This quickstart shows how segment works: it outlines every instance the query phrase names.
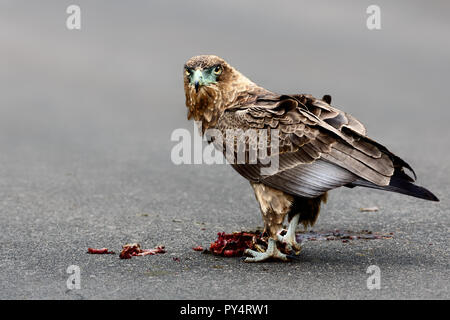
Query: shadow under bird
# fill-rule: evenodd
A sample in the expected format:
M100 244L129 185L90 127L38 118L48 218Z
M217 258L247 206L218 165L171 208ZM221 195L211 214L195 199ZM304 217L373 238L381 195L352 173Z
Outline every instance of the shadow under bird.
M440 201L430 191L414 184L416 176L412 168L403 160L389 151L386 147L367 137L365 127L351 115L331 106L331 96L324 96L321 100L306 94L277 94L258 86L231 66L221 58L213 55L202 55L189 58L184 67L184 87L189 118L201 122L201 135L212 128L226 136L227 130L278 130L278 152L269 155L278 157L278 168L269 175L262 175L261 170L265 165L261 163L231 163L234 169L250 182L261 210L265 229L269 237L267 250L263 253L252 250L246 250L246 262L258 262L272 258L288 261L289 257L299 254L301 247L295 240L295 229L300 222L306 227L313 225L318 217L321 203L326 202L328 190L343 186L352 188L358 186L395 192L431 201ZM287 256L277 247L277 243L283 243L292 254ZM289 224L287 232L283 231L283 221L287 215ZM219 143L215 146L225 152L224 143ZM413 177L405 172L405 168L412 173ZM273 139L270 135L266 135L267 139Z

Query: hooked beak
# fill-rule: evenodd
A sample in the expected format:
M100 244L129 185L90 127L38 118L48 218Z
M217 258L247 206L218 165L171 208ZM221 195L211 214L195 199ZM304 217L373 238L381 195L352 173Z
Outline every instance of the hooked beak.
M198 93L200 86L204 84L203 75L202 71L200 70L195 70L192 77L192 83L193 83L195 87L196 93Z

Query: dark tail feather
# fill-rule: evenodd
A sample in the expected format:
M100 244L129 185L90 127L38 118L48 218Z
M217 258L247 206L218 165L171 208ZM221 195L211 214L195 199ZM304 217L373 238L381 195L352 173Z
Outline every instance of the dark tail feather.
M390 184L386 186L379 186L365 180L358 180L352 183L353 186L361 186L370 188L395 192L419 198L432 201L440 201L433 193L426 189L422 187L418 186L411 182L406 179L400 174L394 174L391 179Z

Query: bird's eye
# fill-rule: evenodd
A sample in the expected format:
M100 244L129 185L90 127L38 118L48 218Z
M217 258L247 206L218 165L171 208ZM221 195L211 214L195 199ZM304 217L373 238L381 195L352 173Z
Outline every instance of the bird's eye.
M222 73L222 67L219 65L214 68L214 72L217 76L218 75Z
M190 76L191 73L189 69L185 69L185 74L186 76Z

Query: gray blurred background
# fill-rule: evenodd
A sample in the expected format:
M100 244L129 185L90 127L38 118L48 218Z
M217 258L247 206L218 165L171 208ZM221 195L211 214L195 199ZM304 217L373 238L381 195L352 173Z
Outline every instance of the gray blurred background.
M0 299L85 298L169 299L174 298L264 298L268 299L339 298L449 298L448 240L449 222L449 143L450 3L446 1L154 1L1 1L0 13ZM346 229L396 233L394 239L345 244L338 242L308 243L299 263L248 265L237 259L216 258L194 252L191 248L200 244L207 247L219 231L251 230L263 224L249 184L226 165L173 165L170 158L172 130L180 128L194 129L186 119L182 78L184 61L197 54L218 54L259 85L279 93L332 94L334 105L358 117L366 126L370 136L383 143L415 167L419 184L429 187L442 201L437 204L399 195L366 190L337 190L331 193L330 202L323 210L315 230ZM123 244L135 241L147 248L160 244L167 246L168 254L120 261L117 256L86 256L87 247L107 247L118 252ZM373 263L382 268L382 290L371 291L366 288L366 268ZM66 268L71 264L82 267L82 290L66 289ZM66 8L73 3L81 6L81 30L66 29ZM381 30L368 31L366 8L373 3L381 7ZM359 207L380 206L378 213L360 213Z

